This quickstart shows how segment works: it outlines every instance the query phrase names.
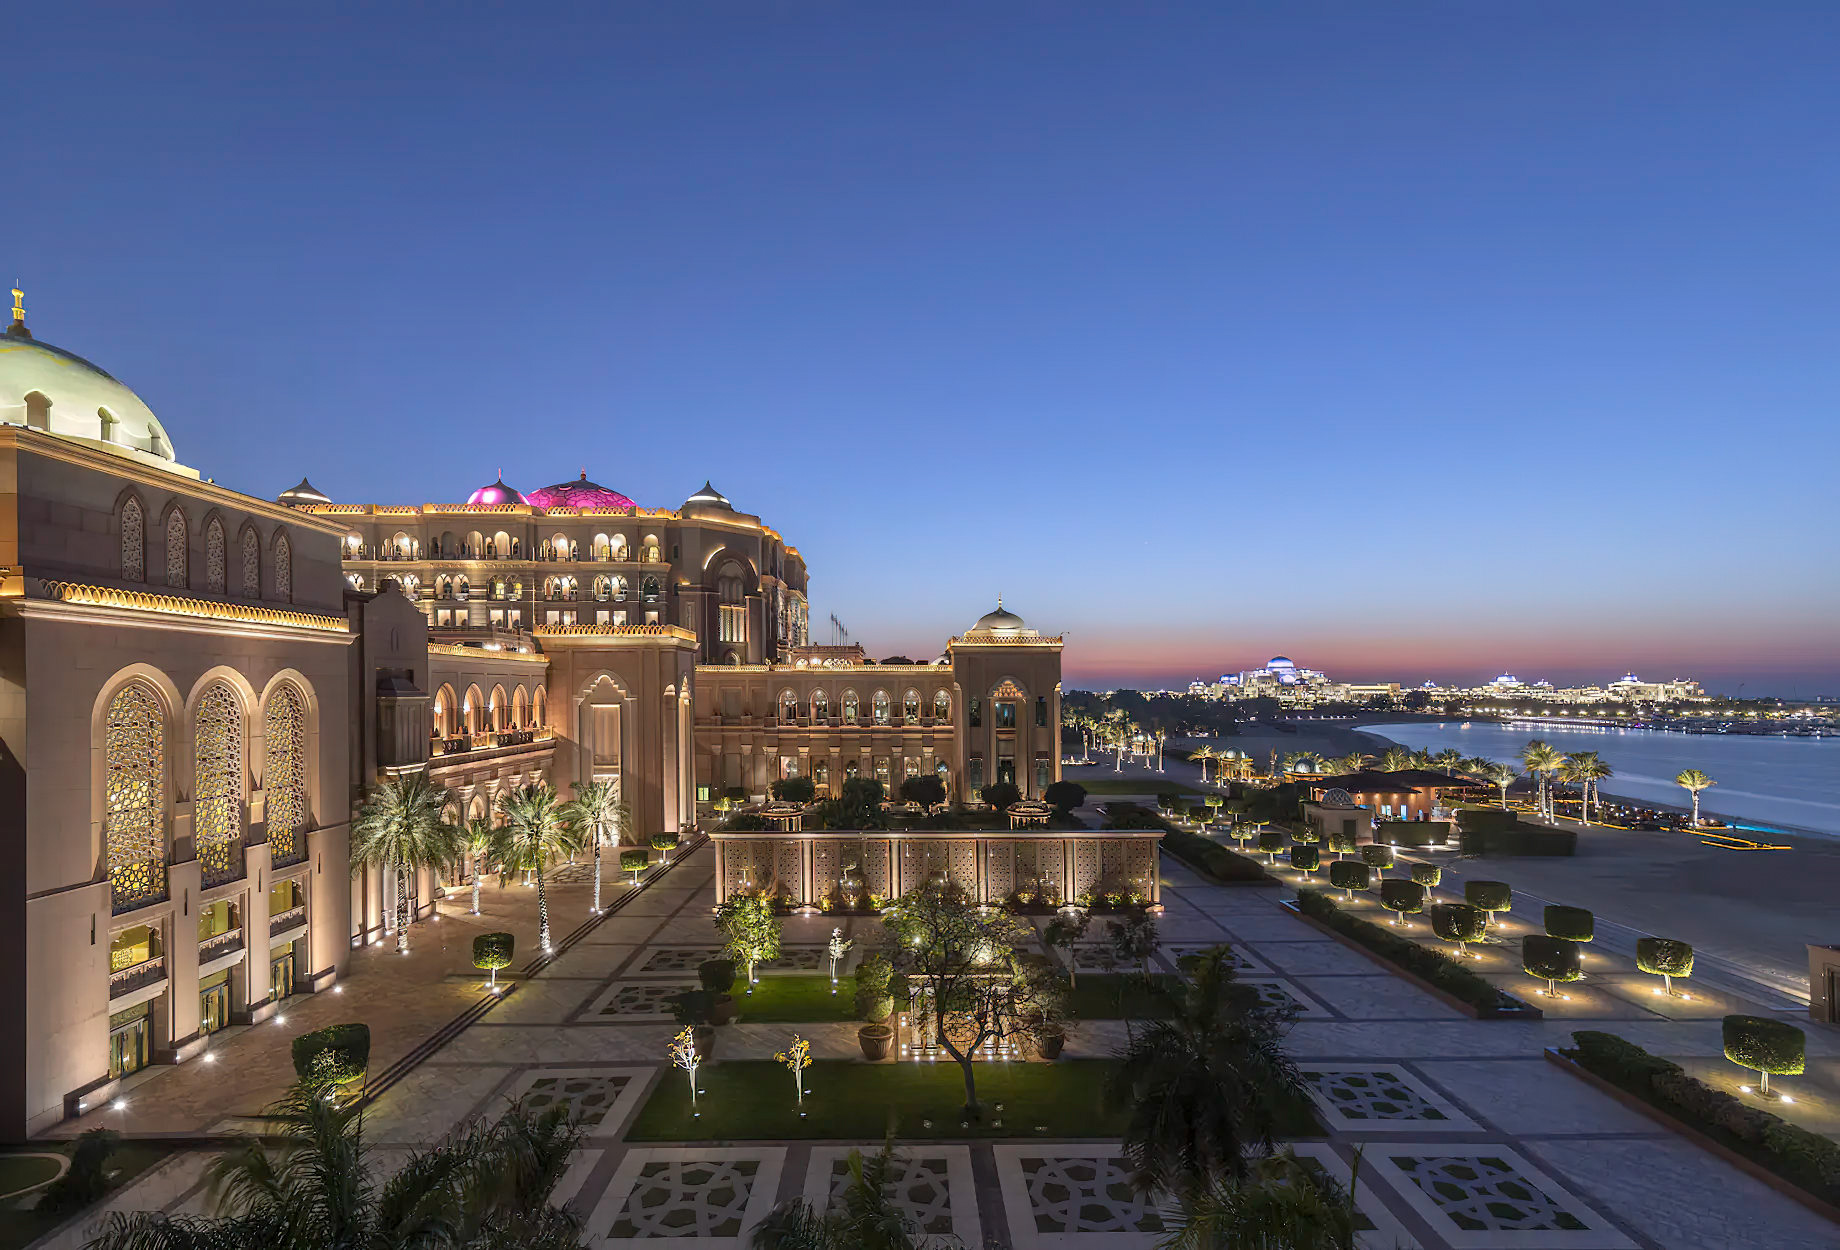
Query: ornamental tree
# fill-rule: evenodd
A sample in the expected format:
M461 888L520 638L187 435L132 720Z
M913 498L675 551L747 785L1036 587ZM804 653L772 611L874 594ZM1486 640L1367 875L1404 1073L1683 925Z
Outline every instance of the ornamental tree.
M1433 932L1441 939L1457 943L1459 947L1459 958L1467 956L1467 943L1482 941L1487 933L1488 913L1467 903L1434 904L1429 910Z
M810 1043L794 1032L791 1044L786 1051L776 1053L774 1059L787 1068L795 1077L798 1104L802 1109L803 1091L803 1072L811 1066Z
M361 1022L332 1025L296 1036L291 1043L291 1057L296 1074L303 1080L343 1084L361 1078L367 1070L371 1039L369 1027Z
M472 952L473 966L480 970L488 970L491 974L491 986L496 989L496 971L511 964L515 951L515 939L513 934L506 932L493 932L478 935L474 938Z
M686 1025L675 1037L667 1052L672 1064L686 1072L691 1092L693 1116L701 1116L697 1105L697 1070L703 1060L696 1043L693 1027Z
M1643 937L1638 939L1636 947L1637 968L1647 973L1661 976L1664 981L1663 994L1673 996L1671 981L1676 977L1684 979L1691 977L1694 964L1694 948L1686 942L1656 937Z
M1761 1077L1760 1093L1769 1096L1769 1075L1797 1075L1805 1071L1805 1035L1802 1029L1783 1021L1765 1017L1733 1014L1723 1017L1722 1032L1725 1057L1736 1064L1759 1072Z
M632 884L637 885L638 874L646 869L649 864L649 852L643 849L629 849L621 851L621 871L632 873Z
M1086 788L1076 782L1064 780L1051 783L1042 793L1043 800L1060 813L1064 815L1083 805L1087 796Z
M1368 864L1339 860L1330 865L1330 880L1332 887L1344 890L1344 901L1351 901L1353 891L1367 891L1370 887L1370 869Z
M947 791L944 783L936 773L925 773L907 777L901 782L898 793L903 801L915 804L929 811L939 807L947 801Z
M1285 838L1283 832L1272 828L1259 834L1257 844L1259 850L1267 854L1268 858L1268 864L1275 864L1275 856L1278 851L1283 849L1285 845Z
M1318 829L1308 824L1303 824L1292 832L1291 839L1294 844L1303 844L1313 845L1321 843L1321 836Z
M1047 925L1043 935L1044 941L1050 946L1065 952L1070 984L1077 986L1077 945L1084 939L1091 921L1089 913L1076 909L1060 911Z
M1543 934L1527 934L1522 939L1523 968L1528 974L1545 980L1548 986L1543 993L1549 997L1560 997L1555 990L1555 982L1573 982L1582 978L1582 971L1579 946L1573 942Z
M1377 879L1384 880L1384 871L1394 867L1396 862L1395 855L1392 847L1382 844L1367 844L1359 848L1362 861L1375 871Z
M669 862L671 852L676 849L679 844L679 834L666 832L652 835L650 839L650 846L654 849L660 851L664 862Z
M1292 868L1307 875L1313 875L1320 865L1320 849L1313 845L1293 845L1288 852L1289 861Z
M827 945L827 952L830 963L830 978L833 984L833 991L838 978L838 967L853 945L853 940L845 937L841 927L834 927Z
M1396 914L1399 918L1395 923L1409 927L1403 917L1410 914L1417 914L1423 911L1426 894L1425 887L1416 882L1402 879L1383 879L1379 882L1381 905Z
M1020 790L1014 783L999 781L984 786L979 792L979 797L992 808L999 811L1005 811L1016 803L1021 801L1022 795Z
M1568 941L1582 943L1593 941L1594 935L1594 916L1588 909L1549 904L1544 910L1544 927L1548 935Z
M1434 864L1418 863L1411 866L1411 879L1429 891L1433 890L1441 884L1441 868Z
M1510 886L1506 882L1475 880L1469 880L1464 883L1465 902L1487 914L1488 922L1492 926L1493 914L1511 911L1512 893Z
M1358 846L1356 834L1350 829L1327 830L1326 843L1329 849L1337 855L1339 863L1341 855L1354 853Z
M1150 961L1160 945L1160 938L1155 920L1143 912L1132 912L1121 918L1107 923L1107 938L1120 963L1137 963L1143 976L1148 979L1150 975Z
M781 924L770 899L757 893L736 894L718 907L715 924L725 941L724 954L746 968L749 985L756 983L755 970L757 964L776 960L780 954Z
M778 801L793 803L810 803L815 797L815 783L809 777L792 777L773 781L770 786L771 797Z

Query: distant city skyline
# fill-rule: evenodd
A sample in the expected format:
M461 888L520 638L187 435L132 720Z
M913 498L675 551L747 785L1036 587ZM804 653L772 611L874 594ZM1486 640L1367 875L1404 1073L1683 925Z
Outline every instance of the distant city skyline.
M35 334L105 366L143 396L206 475L269 499L305 475L338 502L457 502L499 472L522 489L586 473L648 507L675 507L706 480L799 545L812 571L812 620L838 614L873 653L918 655L1004 598L1033 625L1067 635L1066 680L1081 685L1173 686L1283 653L1352 680L1469 680L1504 667L1560 681L1624 672L1699 677L1711 690L1808 696L1840 690L1840 588L1830 544L1833 464L1840 463L1832 205L1840 200L1840 21L1824 7L1633 4L1525 8L1181 6L1152 14L1024 5L787 10L728 4L449 14L431 39L425 13L381 7L363 18L256 8L224 16L30 5L11 15L8 225L0 277L21 279Z

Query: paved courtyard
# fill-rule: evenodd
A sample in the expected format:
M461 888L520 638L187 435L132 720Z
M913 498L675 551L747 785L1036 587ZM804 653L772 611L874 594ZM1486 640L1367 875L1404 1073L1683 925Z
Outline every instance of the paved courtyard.
M1206 885L1174 861L1165 861L1164 963L1221 941L1232 943L1249 982L1304 1009L1289 1038L1329 1134L1297 1145L1298 1153L1345 1182L1358 1160L1364 1247L1695 1250L1754 1244L1797 1250L1840 1245L1840 1229L1549 1064L1543 1048L1568 1044L1573 1028L1604 1026L1663 1054L1717 1054L1718 1018L1671 1019L1604 992L1605 1016L1514 1022L1472 1020L1279 908L1287 889ZM712 855L705 849L689 856L392 1088L367 1115L366 1138L393 1152L424 1144L472 1116L490 1115L513 1099L575 1107L587 1131L583 1148L556 1195L583 1214L593 1245L669 1244L693 1250L740 1250L751 1227L775 1202L836 1192L848 1147L872 1142L626 1143L632 1119L657 1081L685 1079L662 1060L674 1028L661 997L694 982L695 964L716 946L710 918ZM1150 1247L1164 1234L1168 1216L1130 1191L1113 1141L981 1141L906 1145L898 1172L899 1196L930 1233L956 1235L964 1244L1071 1250ZM816 1058L858 1056L852 1023L798 1025L740 1024L721 1029L716 1060L769 1058L796 1030L813 1041ZM185 1155L133 1186L114 1206L198 1209L202 1154ZM811 916L786 921L787 969L812 969L834 922L859 938L872 936L875 922ZM1121 1021L1086 1022L1068 1045L1069 1056L1103 1056L1124 1035ZM1810 1052L1828 1062L1840 1052L1829 1033L1810 1029Z

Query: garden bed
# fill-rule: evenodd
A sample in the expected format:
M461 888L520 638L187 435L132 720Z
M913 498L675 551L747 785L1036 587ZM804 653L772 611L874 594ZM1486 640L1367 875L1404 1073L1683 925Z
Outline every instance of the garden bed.
M1284 901L1279 905L1311 926L1339 940L1462 1013L1476 1019L1541 1020L1544 1012L1501 989L1442 954L1382 927L1348 914L1318 891L1300 891L1296 902ZM1311 914L1311 907L1323 909L1318 916Z
M834 985L826 974L765 974L753 985L751 995L739 981L733 994L737 1023L791 1023L849 1021L857 1019L854 1000L854 981L847 976Z
M1067 995L1068 1010L1074 1020L1128 1019L1139 1020L1166 1018L1174 1013L1178 998L1187 989L1184 979L1170 974L1152 975L1152 985L1147 986L1140 973L1081 973Z
M1572 1035L1582 1045L1572 1050L1546 1048L1546 1059L1616 1100L1655 1121L1827 1219L1840 1224L1840 1181L1823 1184L1823 1176L1840 1176L1840 1144L1731 1097L1691 1077L1678 1066L1614 1035L1585 1031ZM1668 1087L1714 1109L1713 1116L1699 1116L1656 1092L1655 1078L1665 1078ZM1752 1141L1721 1122L1733 1107L1744 1113L1730 1118L1756 1132ZM1586 1045L1586 1038L1607 1039Z

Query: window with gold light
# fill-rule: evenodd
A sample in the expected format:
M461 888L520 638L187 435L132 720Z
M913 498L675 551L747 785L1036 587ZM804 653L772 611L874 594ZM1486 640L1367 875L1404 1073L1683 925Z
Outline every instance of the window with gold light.
M203 883L207 888L239 878L243 873L244 721L241 701L227 682L214 682L199 699L194 716L194 768L193 839Z
M296 863L305 857L308 816L306 758L306 711L303 697L292 685L284 684L276 687L269 697L265 713L265 757L264 782L267 827L272 863L279 865Z
M167 892L165 820L166 797L165 714L159 695L146 683L135 681L123 686L110 703L105 734L105 841L113 911L118 913L164 899Z
M144 515L140 503L135 498L128 498L122 506L120 524L121 550L121 575L123 580L139 582L145 580L145 538Z

